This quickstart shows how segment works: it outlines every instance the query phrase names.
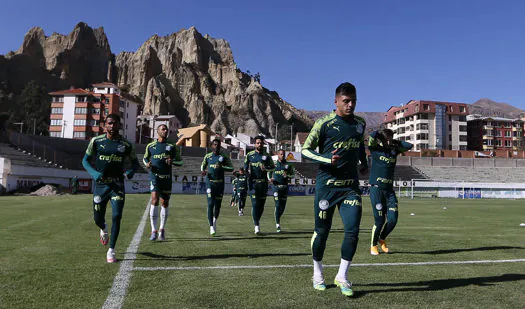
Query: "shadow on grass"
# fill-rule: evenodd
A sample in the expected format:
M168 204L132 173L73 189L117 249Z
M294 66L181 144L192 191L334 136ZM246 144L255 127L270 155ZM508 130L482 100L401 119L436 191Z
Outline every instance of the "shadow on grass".
M452 249L440 250L427 251L413 252L397 251L390 253L393 254L428 254L432 255L439 254L446 254L463 252L482 251L502 250L515 249L525 249L524 247L506 246L494 246L493 247L489 247L467 248Z
M359 287L367 286L370 287L382 287L382 289L362 291L356 291L353 297L360 297L372 293L400 292L423 291L432 291L443 290L474 285L475 286L491 286L498 283L503 282L518 281L525 280L525 274L504 274L504 275L488 277L478 277L454 279L446 279L400 283L383 283L363 284L359 284Z
M181 260L185 261L200 260L226 259L229 258L249 258L272 257L284 257L305 256L309 256L312 254L310 252L304 253L267 253L227 254L214 254L198 256L171 256L161 255L149 252L139 252L138 254L146 257L155 259L160 260ZM135 260L141 260L140 258Z

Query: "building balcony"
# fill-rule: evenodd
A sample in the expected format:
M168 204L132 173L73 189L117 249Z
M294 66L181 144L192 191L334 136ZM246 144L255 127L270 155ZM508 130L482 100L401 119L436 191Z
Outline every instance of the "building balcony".
M483 150L493 150L494 148L494 146L484 145L483 146Z
M515 132L519 132L523 131L523 128L519 127L512 127L512 131Z
M522 139L522 137L512 137L513 142L514 141L517 141Z
M483 135L482 139L485 140L489 140L490 138L490 140L494 139L494 136L490 135L491 136L487 135Z

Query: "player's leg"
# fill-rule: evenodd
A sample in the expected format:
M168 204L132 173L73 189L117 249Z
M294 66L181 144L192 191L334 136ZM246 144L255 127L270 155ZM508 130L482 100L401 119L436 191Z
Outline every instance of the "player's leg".
M247 195L246 191L240 191L238 194L238 206L239 216L243 216L244 215L244 211Z
M109 240L107 225L105 221L105 217L107 206L109 199L109 187L103 184L96 183L94 188L93 199L93 215L95 224L99 227L100 231L99 235L100 237L100 243L104 246L108 244Z
M110 183L111 191L111 196L110 201L112 208L112 223L110 239L109 247L107 255L107 262L112 263L116 262L115 254L114 250L118 239L125 200L124 183Z
M398 201L396 196L394 190L390 190L385 192L386 198L385 196L387 210L385 208L387 219L386 224L381 232L379 237L379 241L382 251L389 254L389 250L386 241L387 236L392 232L397 224L398 220Z
M151 204L150 207L150 216L151 234L149 239L152 241L156 240L158 236L157 224L158 220L159 206L159 195L160 189L159 184L159 180L156 176L150 179Z
M161 179L160 186L160 207L161 205L160 212L160 217L159 236L159 240L164 241L166 238L166 234L165 227L169 214L169 201L171 197L172 182L172 178L165 178Z
M344 231L344 237L341 249L341 260L339 269L334 282L340 288L343 295L348 296L353 296L353 292L351 288L352 284L347 278L347 273L355 254L358 242L359 231L362 213L362 202L358 189L359 188L347 191L345 198L339 206L339 212L343 221Z
M255 225L254 230L255 234L259 235L260 233L260 220L263 214L267 195L268 187L268 183L266 182L260 182L255 184L255 193L257 201L257 205L256 214L254 219L254 223Z
M215 230L213 226L213 219L214 201L214 197L212 193L212 190L211 185L208 185L206 190L207 194L207 204L208 202L207 211L207 216L210 229L210 235L213 236L215 235Z
M385 223L386 219L386 215L385 202L382 190L375 186L370 187L370 197L374 219L374 225L372 229L370 251L371 255L379 255L378 247L378 243L380 235Z
M212 185L212 196L214 197L213 204L214 202L213 209L213 227L216 232L217 228L217 221L219 217L221 209L223 196L224 192L224 183L219 183Z
M281 232L281 224L280 226L282 216L285 210L287 201L288 191L288 186L283 186L285 187L280 188L277 190L278 194L276 204L276 210L275 208L276 216L276 226L277 232Z
M325 290L326 286L324 280L322 261L326 247L327 239L331 229L333 216L336 206L334 193L319 187L317 187L314 203L314 219L315 223L314 228L314 233L311 239L311 246L314 269L312 281L314 289L321 290Z

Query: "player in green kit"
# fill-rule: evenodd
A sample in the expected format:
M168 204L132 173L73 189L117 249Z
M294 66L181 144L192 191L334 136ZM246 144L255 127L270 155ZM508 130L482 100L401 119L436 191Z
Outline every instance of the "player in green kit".
M240 168L239 171L236 183L236 190L237 198L238 212L239 216L243 216L244 214L244 209L246 201L247 195L248 186L247 177L245 173L244 168Z
M370 197L375 223L372 229L371 247L370 251L371 255L379 255L378 246L378 241L381 249L385 253L389 253L386 241L386 237L391 233L397 224L398 216L398 203L393 186L396 163L398 155L412 148L413 144L406 142L393 139L394 132L387 128L370 133L368 146L371 153L372 161L369 182L371 186L370 191Z
M354 115L354 110L356 106L356 89L351 83L343 83L336 88L335 95L335 111L317 121L312 129L303 146L302 156L320 164L316 180L316 189L314 206L315 224L314 232L311 242L314 268L313 281L313 287L317 290L326 290L326 286L323 273L322 262L327 240L332 224L333 213L338 209L344 226L344 237L341 249L341 262L334 282L345 296L353 296L352 285L347 278L347 272L351 263L357 247L362 208L361 192L359 188L358 171L364 174L368 171L367 159L364 144L364 135L366 123L363 118Z
M150 213L151 233L150 240L154 242L157 238L162 241L166 239L165 225L169 213L168 208L171 195L172 185L172 165L179 166L183 165L179 150L175 144L167 141L168 131L168 127L164 124L160 124L157 129L158 140L147 144L143 161L149 172L151 198ZM159 198L161 206L160 213L160 225L157 232L157 225Z
M224 171L233 171L232 163L228 155L224 154L221 150L221 141L218 139L213 139L212 146L213 151L205 155L205 156L201 165L201 176L207 176L207 192L206 190L208 205L208 220L210 227L210 236L216 236L217 220L220 213L222 200L224 192Z
M273 194L275 202L275 218L277 234L281 232L281 228L280 221L285 209L288 195L288 184L290 179L294 177L294 169L292 165L286 161L285 156L285 151L282 149L278 151L278 159L275 165L275 169L270 174L270 182L272 183L274 192Z
M231 183L232 187L232 195L230 201L230 207L234 207L237 203L237 186L238 176L238 172L234 172L233 174L235 178L233 178Z
M252 203L252 215L254 226L254 233L259 236L260 232L260 219L263 213L268 189L268 172L273 170L275 168L274 163L271 157L264 149L264 136L255 136L255 150L247 153L244 164L244 169L248 174L248 188Z
M83 166L89 173L95 181L93 200L94 220L96 224L100 229L100 240L103 245L108 245L108 233L105 218L106 209L108 201L111 201L112 213L112 220L111 233L109 241L109 248L106 257L108 263L113 263L117 261L115 255L114 249L119 235L120 227L125 200L124 175L130 180L139 167L139 164L135 153L134 146L119 134L120 124L120 116L113 114L106 116L105 125L106 134L92 138L88 146L82 162ZM124 172L124 164L125 158L129 158L132 164L132 168ZM92 158L95 162L95 166L92 166L90 162Z

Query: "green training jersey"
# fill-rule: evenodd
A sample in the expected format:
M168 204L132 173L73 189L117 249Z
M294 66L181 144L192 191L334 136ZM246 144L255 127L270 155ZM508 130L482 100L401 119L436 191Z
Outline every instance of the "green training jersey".
M377 131L370 133L368 146L371 153L372 161L372 165L370 173L369 183L372 185L376 185L382 188L390 189L393 187L395 166L396 166L397 156L402 153L412 148L413 144L403 141L394 141L393 145L387 147L382 145L381 141L376 137Z
M231 160L228 155L221 152L219 154L211 153L206 154L201 165L201 171L207 171L208 180L213 181L220 180L224 181L224 171L233 171L233 168Z
M161 142L157 140L150 143L146 146L146 150L144 156L143 161L145 165L151 162L151 166L150 173L156 174L162 176L171 176L172 169L172 165L181 166L183 164L178 147L174 143L166 142L167 141ZM167 157L172 159L171 165L167 164L166 161Z
M247 178L246 174L241 174L237 177L236 182L236 188L237 192L244 192L248 189L247 182Z
M86 155L88 159L93 158L95 159L95 170L101 173L106 178L123 178L125 158L129 157L134 167L139 165L138 164L137 158L133 144L121 137L117 139L113 140L107 138L106 134L100 135L91 139L86 151Z
M271 178L273 179L273 183L276 185L287 185L290 179L294 177L294 170L293 165L289 163L285 160L282 161L284 162L277 161L275 164L275 169L270 173Z
M260 179L268 180L268 172L272 171L275 167L274 163L270 155L264 150L260 153L255 150L248 152L245 158L244 165L244 170L249 174L248 179L250 182L256 180L262 180Z
M310 160L319 163L319 170L316 179L317 185L326 185L334 187L348 187L358 181L358 164L360 163L362 167L368 167L367 158L364 143L364 135L366 124L364 119L355 115L345 119L333 112L318 120L315 123L302 148L302 157ZM332 165L331 161L335 149L335 154L341 156L336 165Z

